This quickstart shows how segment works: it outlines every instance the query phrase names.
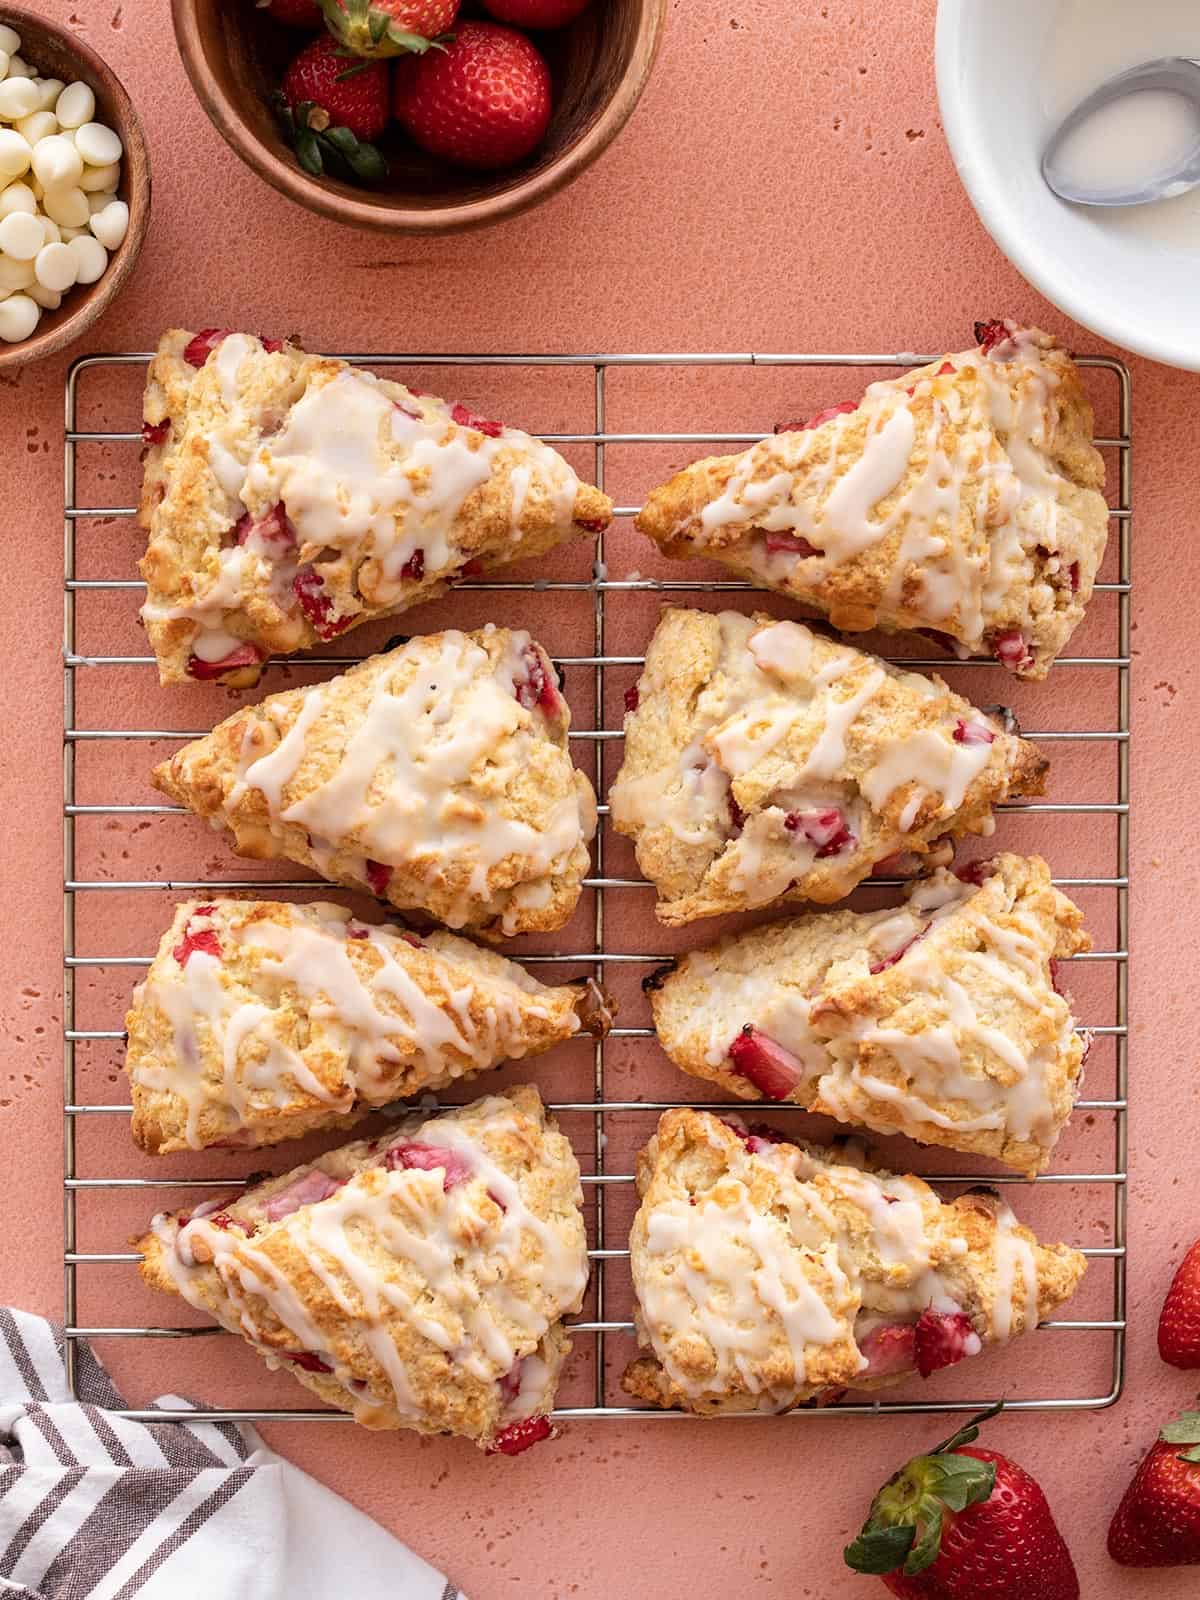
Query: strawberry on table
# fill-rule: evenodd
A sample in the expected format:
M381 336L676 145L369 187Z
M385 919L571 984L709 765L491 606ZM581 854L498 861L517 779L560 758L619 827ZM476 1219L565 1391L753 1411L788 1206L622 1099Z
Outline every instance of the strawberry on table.
M384 58L408 53L421 54L430 49L455 21L461 0L318 0L328 27L340 44L357 55L368 58Z
M464 166L486 170L507 167L523 159L540 143L548 126L551 107L550 74L544 59L524 35L492 23L468 22L461 25L445 49L399 65L396 75L394 111L397 119L417 144L432 154Z
M591 0L482 0L485 11L502 22L527 29L552 29L564 26L580 15Z
M1160 1356L1164 1362L1183 1369L1200 1369L1200 1241L1196 1241L1186 1254L1174 1277L1163 1305L1158 1326L1158 1344Z
M1080 1590L1071 1555L1057 1528L1042 1490L1028 1473L1001 1454L971 1446L978 1435L978 1424L1002 1409L997 1404L929 1453L910 1460L877 1494L863 1530L845 1552L845 1560L854 1571L881 1576L890 1593L918 1600L1079 1600Z
M1121 1565L1144 1567L1200 1564L1200 1411L1187 1411L1165 1427L1141 1463L1114 1516L1108 1535L1108 1550L1112 1559Z
M385 62L358 63L349 61L335 39L326 35L304 46L286 71L277 107L286 133L304 170L318 177L328 166L338 173L373 182L387 175L386 163L371 142L384 132L389 120L389 71Z
M287 25L314 30L320 29L323 25L323 16L317 0L253 0L257 7L265 11L274 19Z

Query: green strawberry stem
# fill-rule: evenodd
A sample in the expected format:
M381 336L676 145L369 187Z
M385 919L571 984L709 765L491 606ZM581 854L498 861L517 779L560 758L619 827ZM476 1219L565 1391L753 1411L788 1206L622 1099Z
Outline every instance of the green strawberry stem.
M381 182L388 176L388 165L380 151L372 144L360 140L349 128L331 124L328 112L315 102L305 101L292 108L281 94L275 94L271 103L285 137L296 152L297 160L302 170L315 177L331 175L348 180L369 184Z
M1176 1421L1163 1426L1159 1436L1162 1441L1171 1444L1186 1444L1196 1448L1181 1453L1179 1459L1186 1462L1200 1464L1200 1411L1184 1411Z
M995 1485L996 1465L954 1452L978 1438L979 1424L998 1414L1004 1403L998 1401L925 1455L912 1458L877 1493L862 1532L843 1552L847 1565L857 1572L880 1575L900 1569L910 1577L928 1568L939 1555L946 1511L958 1512L989 1497Z
M408 53L421 55L432 49L444 49L449 36L433 39L401 27L388 12L366 0L317 0L331 33L354 54L369 59L393 56Z

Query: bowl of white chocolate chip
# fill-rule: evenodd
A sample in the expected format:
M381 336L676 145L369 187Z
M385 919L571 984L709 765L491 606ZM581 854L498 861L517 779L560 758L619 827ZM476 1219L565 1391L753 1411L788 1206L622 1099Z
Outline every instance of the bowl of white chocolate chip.
M26 364L52 354L78 339L104 312L133 270L145 233L150 207L150 165L141 125L129 97L110 67L81 39L21 8L0 3L0 367Z

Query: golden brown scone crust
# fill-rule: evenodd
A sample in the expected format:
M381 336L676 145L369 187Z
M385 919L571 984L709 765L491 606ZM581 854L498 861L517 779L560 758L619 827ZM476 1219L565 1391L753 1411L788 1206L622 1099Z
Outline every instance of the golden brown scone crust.
M519 430L474 418L463 408L288 344L271 351L255 336L231 332L197 369L184 356L194 334L177 328L164 334L149 372L143 410L149 440L138 520L150 538L140 567L148 588L143 616L165 685L202 674L242 688L256 683L267 655L304 650L378 616L395 614L443 593L471 563L470 575L543 553L564 540L600 531L611 521L611 500L578 478L556 451Z
M469 928L487 937L558 928L569 919L580 895L596 819L594 791L568 755L569 710L544 651L525 632L489 628L424 636L363 662L325 683L279 693L237 712L153 771L154 786L215 826L230 829L238 853L259 859L288 858L350 887L367 888L399 909L421 909L453 928Z
M588 1271L578 1166L569 1144L545 1113L535 1088L523 1086L432 1117L415 1114L382 1139L353 1143L193 1214L161 1213L135 1245L143 1254L142 1275L151 1287L180 1296L250 1343L272 1368L284 1368L324 1401L370 1428L462 1434L487 1449L509 1422L550 1412L562 1360L571 1346L559 1319L581 1307ZM272 1220L267 1206L299 1183L306 1186L274 1206L284 1210L305 1194L333 1191ZM396 1152L403 1148L426 1166L403 1166ZM434 1159L448 1154L455 1171Z
M845 897L879 864L902 854L907 870L936 859L949 838L991 832L992 806L1013 794L1042 794L1048 764L1036 748L950 690L941 679L904 671L795 622L669 607L648 646L635 709L626 715L624 760L609 798L614 827L634 839L638 865L659 891L659 920L675 926L706 916L791 900L831 903Z
M989 876L975 886L943 870L909 888L906 907L865 913L835 911L774 923L728 937L711 949L688 953L650 992L655 1025L663 1049L682 1070L717 1084L729 1097L787 1100L847 1123L995 1158L1032 1176L1046 1167L1078 1095L1087 1040L1077 1031L1068 1000L1056 989L1055 962L1091 948L1079 908L1054 887L1044 859L1003 854L988 864ZM766 1050L765 1073L748 1050L749 1077L736 1069L746 1030ZM790 1059L795 1086L772 1082L773 1064L787 1077Z
M965 1355L1029 1330L1073 1293L1086 1267L1085 1258L1067 1245L1042 1246L992 1191L974 1191L946 1204L921 1180L854 1164L835 1151L802 1143L768 1142L707 1113L681 1109L666 1112L638 1164L640 1204L630 1239L640 1343L649 1353L626 1368L624 1388L651 1405L686 1408L699 1414L787 1410L830 1389L880 1387L912 1376L913 1360L901 1367L872 1357L880 1329L904 1333L926 1312L959 1319Z
M968 652L996 653L1024 678L1043 679L1084 614L1104 552L1108 522L1102 458L1093 443L1094 420L1075 365L1049 334L1008 324L1008 335L987 351L981 346L870 386L856 409L824 413L812 424L797 424L740 454L696 461L650 495L636 525L670 556L718 559L755 585L788 594L825 613L839 630L932 630Z
M418 936L391 926L368 926L341 906L224 899L180 904L125 1020L135 1142L155 1155L216 1145L264 1146L321 1128L348 1126L367 1110L465 1079L509 1060L538 1054L581 1031L604 1032L609 1014L594 983L547 987L507 958L446 932Z

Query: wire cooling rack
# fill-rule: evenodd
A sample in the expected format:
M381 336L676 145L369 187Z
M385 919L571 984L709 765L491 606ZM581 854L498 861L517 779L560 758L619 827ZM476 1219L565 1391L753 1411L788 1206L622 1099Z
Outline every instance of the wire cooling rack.
M178 808L130 802L120 785L144 780L148 741L167 741L166 750L208 729L100 726L95 713L121 701L106 692L80 693L117 668L153 672L152 657L96 653L96 637L119 636L140 604L133 505L79 504L77 485L134 480L140 413L135 402L146 353L87 356L75 363L66 379L64 652L64 1167L66 1368L74 1391L79 1339L196 1339L222 1330L80 1321L81 1273L133 1273L138 1258L127 1251L81 1249L90 1207L103 1207L117 1192L137 1190L143 1217L191 1189L230 1189L237 1180L192 1175L135 1176L80 1170L80 1131L87 1120L127 1117L129 1106L79 1096L79 1051L104 1048L116 1054L121 1042L121 1003L106 1002L113 1015L81 1017L81 982L93 972L130 968L128 983L148 964L149 954L113 955L108 948L117 923L102 915L97 935L96 896L197 891L310 891L310 881L214 878L80 876L80 827L100 818L117 840ZM1083 1143L1084 1170L1055 1168L1031 1183L1007 1173L956 1172L933 1150L903 1159L939 1182L1019 1185L1018 1208L1027 1217L1037 1195L1047 1200L1034 1222L1044 1237L1070 1236L1062 1212L1069 1208L1088 1237L1077 1240L1092 1259L1090 1276L1111 1271L1111 1293L1102 1282L1098 1313L1042 1324L1069 1342L1049 1363L1064 1388L1079 1373L1081 1393L1013 1393L1011 1409L1068 1410L1110 1405L1120 1394L1124 1373L1127 1118L1130 628L1131 628L1131 376L1122 362L1102 357L1078 357L1101 414L1098 440L1108 459L1113 536L1085 634L1091 653L1062 658L1037 696L1027 735L1066 753L1072 781L1079 779L1089 798L1006 806L997 844L1045 851L1057 869L1056 839L1043 833L1057 821L1080 848L1084 831L1100 827L1101 867L1055 880L1089 896L1096 946L1083 1018L1104 1054L1102 1097L1080 1100L1071 1132L1084 1121L1090 1129ZM914 354L362 355L345 358L371 367L571 369L587 396L572 411L584 424L578 432L543 433L599 485L631 499L667 472L636 469L643 452L671 450L669 471L710 447L749 443L768 431L774 418L757 416L754 431L723 432L612 431L608 424L624 382L652 379L678 399L680 384L702 378L746 421L753 406L749 385L771 369L886 369L913 366L930 359ZM681 1101L614 1090L614 1050L654 1051L649 1026L617 1026L607 1042L596 1041L588 1073L589 1088L573 1100L546 1095L551 1108L568 1121L583 1169L593 1276L585 1313L573 1322L577 1348L590 1346L580 1403L560 1408L559 1418L679 1417L681 1414L633 1407L623 1402L618 1377L634 1348L628 1286L628 1223L633 1211L632 1156L662 1112ZM574 754L592 778L602 802L615 771L612 747L621 737L621 686L635 679L641 657L615 653L622 608L637 596L731 596L730 604L771 605L770 596L738 599L749 586L719 578L690 578L695 568L666 565L664 577L610 576L605 560L621 537L619 521L597 551L592 576L463 585L496 593L495 620L524 625L519 608L503 596L554 592L554 606L581 608L592 645L588 653L559 658L578 719L588 696L595 708L592 728L573 729ZM612 872L608 861L627 847L609 833L603 804L592 875L590 949L542 951L522 958L634 981L671 954L660 931L652 950L616 948L610 934L614 897L640 894L648 902L648 885ZM905 1397L822 1409L821 1416L886 1412L951 1412L978 1408L993 1399L952 1388L938 1400ZM977 702L997 693L995 662L891 657L938 670ZM80 577L81 529L117 527L122 533L116 571ZM228 1404L212 1413L219 1420L346 1420L340 1412ZM1089 1334L1111 1340L1111 1359L1091 1362L1104 1381L1089 1382L1075 1340ZM107 747L99 778L80 779L81 751ZM306 657L324 675L358 657ZM130 1409L134 1419L182 1420L194 1414ZM103 1306L120 1305L126 1290L104 1279ZM120 473L90 471L95 452L121 463ZM80 409L120 426L80 429ZM713 925L703 923L685 943L709 942ZM1098 726L1075 727L1086 701ZM257 1153L274 1157L278 1169L294 1163L278 1150ZM672 1072L663 1080L678 1095L685 1081ZM636 514L637 504L617 504L617 518ZM716 1111L748 1109L688 1099ZM893 639L882 646L889 653L905 646ZM96 617L81 615L83 606L99 607Z

